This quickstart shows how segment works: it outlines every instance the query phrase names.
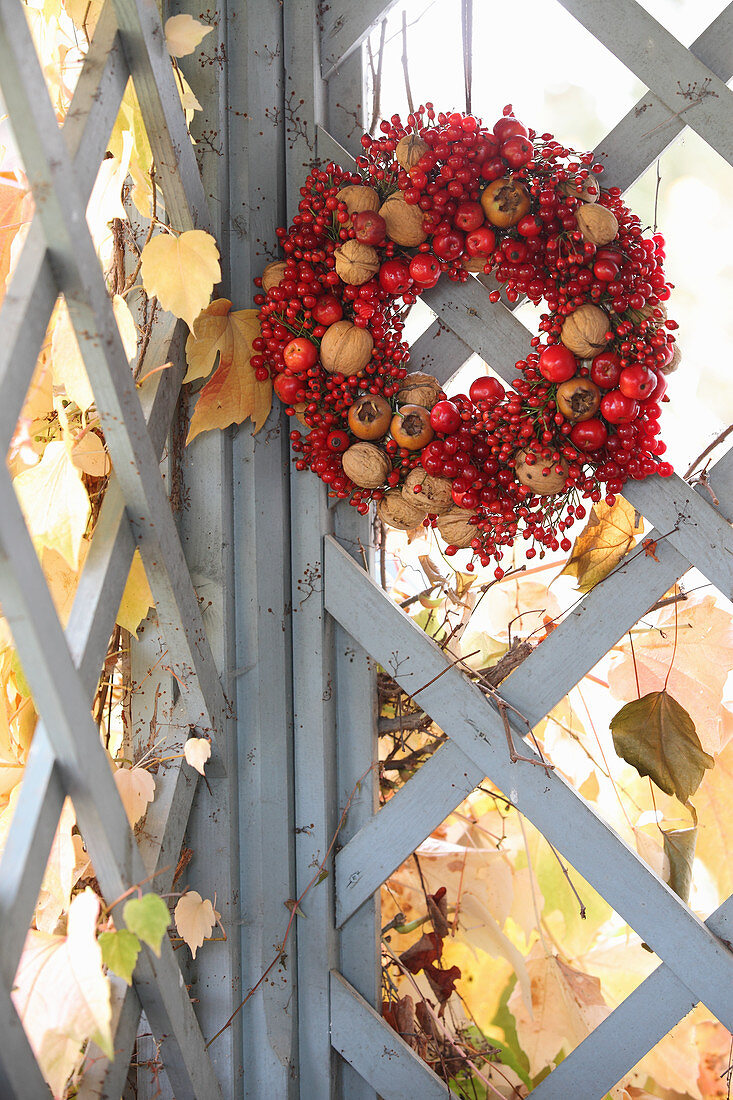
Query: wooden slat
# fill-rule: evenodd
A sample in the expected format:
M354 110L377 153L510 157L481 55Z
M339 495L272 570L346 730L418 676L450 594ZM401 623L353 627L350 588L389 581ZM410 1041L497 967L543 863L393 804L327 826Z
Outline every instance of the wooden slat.
M648 90L596 148L596 156L607 169L602 181L608 186L613 185L625 190L631 186L680 134L686 125L687 114L678 115L671 110L653 92ZM733 4L729 3L690 47L689 51L722 80L727 83L733 73Z
M538 1100L566 1100L578 1081L589 1082L586 1088L595 1090L586 1100L603 1100L610 1089L695 1006L695 1000L666 963L662 963L565 1059L551 1073L530 1095ZM733 896L717 909L704 923L724 940L729 941L733 933Z
M43 1078L6 987L0 981L0 1027L3 1038L0 1047L0 1095L9 1100L50 1100L51 1093Z
M600 0L558 0L564 7L662 100L672 114L677 114L729 163L733 165L733 94L722 80L650 15L636 0L616 0L611 6ZM685 94L689 85L692 89L689 95Z
M667 886L651 873L644 862L554 770L548 774L540 767L510 762L500 716L476 687L449 663L445 655L404 612L388 599L331 538L326 541L326 608L381 665L388 669L398 663L395 679L411 694L421 688L421 704L458 745L564 855L577 870L677 973L688 987L724 1022L733 1022L730 982L733 971L733 953L712 935ZM535 724L536 707L545 714L543 695L553 690L543 666L543 645L535 653L537 701L513 689L512 676L502 688L502 697ZM588 667L578 656L576 669ZM510 715L510 723L518 729L518 720Z
M398 0L341 0L341 2L324 6L321 17L321 40L322 74L324 79L328 79L336 68L340 65L362 44L377 21L386 16Z
M40 723L33 740L24 771L20 792L0 864L0 926L3 930L0 939L0 974L10 989L37 901L64 801L64 794L55 760L44 726Z
M451 378L467 361L472 356L473 350L452 330L436 319L410 348L409 371L424 371L435 376L444 386Z
M0 0L0 55L3 76L2 87L12 117L25 117L25 124L16 135L33 188L54 267L66 300L95 396L102 425L155 598L159 620L163 624L171 662L190 707L192 722L210 730L216 740L221 735L226 706L175 526L121 338L84 216L80 194L53 112L28 26L11 0Z
M458 1100L456 1095L338 972L333 971L330 982L332 1011L331 1028L333 1046L385 1100Z

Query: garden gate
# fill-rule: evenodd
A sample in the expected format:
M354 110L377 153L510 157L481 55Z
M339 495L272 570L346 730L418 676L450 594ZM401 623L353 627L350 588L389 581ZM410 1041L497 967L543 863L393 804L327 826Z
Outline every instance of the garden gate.
M182 378L179 331L159 325L157 357L175 364L138 397L85 221L84 210L129 76L135 83L171 223L180 230L210 226L209 197L230 296L244 306L275 226L295 211L304 167L317 157L345 162L361 126L361 43L389 7L383 0L226 0L214 16L218 45L195 86L210 121L201 177L185 127L157 8L151 0L106 0L63 130L57 124L19 0L0 0L0 84L35 197L36 212L0 314L0 439L6 452L57 295L65 295L93 387L114 468L66 631L58 620L5 466L0 469L0 597L41 717L0 870L0 1095L37 1100L48 1093L9 996L65 795L71 797L105 898L111 902L156 871L155 890L168 892L187 823L195 886L218 897L228 938L202 953L186 981L167 939L160 958L143 948L132 989L115 985L115 1061L92 1057L78 1096L120 1098L142 1012L151 1035L149 1067L164 1064L166 1077L144 1072L139 1040L137 1096L224 1097L445 1098L448 1088L379 1017L378 894L381 883L486 775L663 959L662 964L531 1094L539 1098L600 1097L700 999L733 1030L733 898L702 923L556 773L509 760L501 715L369 578L369 529L347 508L329 508L317 479L288 476L287 433L276 412L255 440L246 426L230 438L209 433L181 458L171 437L166 464L188 505L174 514L159 469ZM502 698L535 725L693 563L729 598L733 590L733 450L711 469L705 495L676 478L632 484L625 495L656 528L658 560L635 553L581 603L503 685ZM733 165L732 65L733 4L686 50L634 0L558 0L645 83L643 129L633 108L596 150L615 183L627 188L687 124ZM90 711L90 703L135 547L139 545L154 595L167 662L158 685L135 696L139 721L164 717L171 737L210 732L214 744L207 791L198 790L179 759L157 774L157 797L137 840L130 831ZM526 330L509 309L489 301L487 288L474 279L423 296L438 317L412 351L446 381L474 351L508 380L526 346ZM374 685L368 657L388 668L450 737L386 807L376 812ZM271 963L290 916L283 903L302 894L328 850L350 797L331 874L308 894L284 959L213 1044L206 1045ZM705 89L680 111L679 87ZM139 646L155 651L158 630L150 623Z

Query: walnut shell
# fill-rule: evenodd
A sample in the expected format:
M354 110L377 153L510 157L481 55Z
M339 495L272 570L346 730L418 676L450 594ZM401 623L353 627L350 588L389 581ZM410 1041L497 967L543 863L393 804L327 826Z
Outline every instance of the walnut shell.
M419 245L427 239L427 235L423 228L423 212L419 206L407 204L401 191L397 191L386 200L379 210L380 215L384 218L386 225L386 234L389 239L400 245L411 247Z
M589 302L579 307L565 319L561 332L561 341L573 354L582 359L594 358L608 343L606 334L609 330L609 320L604 310Z
M458 507L454 507L437 518L437 529L445 542L458 548L465 548L469 547L473 539L479 535L477 527L469 522L478 513Z
M330 373L340 373L349 376L359 373L370 361L373 348L373 338L367 329L358 327L348 320L340 320L328 327L321 341L320 352L320 361L325 370Z
M410 134L403 137L397 144L395 151L396 158L401 167L406 171L415 166L422 156L429 151L429 146L423 139L414 134Z
M609 244L617 237L619 226L616 217L608 208L596 204L584 203L575 212L576 222L585 240L597 246L604 246Z
M557 189L562 195L577 198L587 203L593 203L597 202L600 195L600 187L598 181L593 175L590 175L583 180L582 186L578 187L574 180L566 180L559 183Z
M361 285L369 281L379 270L379 259L378 254L374 248L355 240L349 240L334 251L336 272L341 280L345 283L353 285Z
M416 404L430 410L440 398L442 387L436 378L428 374L420 372L414 372L409 374L401 381L399 390L396 396L398 404Z
M518 481L529 488L536 494L541 496L558 494L564 489L568 468L567 464L563 459L559 463L565 471L559 475L554 469L555 463L549 464L538 458L534 465L527 465L525 451L518 451L515 457L515 473Z
M351 223L350 219L354 213L364 211L378 211L380 204L379 195L373 188L361 185L348 185L337 192L336 198L346 204L350 220L345 224L347 228Z
M271 288L279 285L285 275L286 265L284 261L276 261L268 264L262 274L262 290L264 294Z
M472 256L464 255L461 261L463 269L471 273L483 273L488 257L484 255L478 255Z
M405 500L400 490L395 488L388 491L377 505L377 516L385 523L399 530L408 531L413 530L421 525L426 514L425 510Z
M293 406L295 414L295 419L301 424L310 430L310 427L304 417L304 413L308 403L304 401L297 403Z
M668 316L666 306L662 301L654 305L647 303L639 310L631 309L627 310L626 315L634 324L639 324L642 320L651 319L655 322L660 323L666 320ZM654 317L655 310L659 312L662 316Z
M675 343L672 358L669 363L659 369L665 375L675 372L678 368L682 360L681 351L679 345Z
M386 453L372 443L360 442L349 447L342 456L342 464L344 472L354 484L362 488L376 488L384 484L392 468L392 464Z
M430 475L421 467L417 467L409 473L401 490L404 498L411 506L424 507L428 513L440 515L450 510L453 506L452 491L452 482L445 478L441 478ZM419 486L420 492L415 491Z

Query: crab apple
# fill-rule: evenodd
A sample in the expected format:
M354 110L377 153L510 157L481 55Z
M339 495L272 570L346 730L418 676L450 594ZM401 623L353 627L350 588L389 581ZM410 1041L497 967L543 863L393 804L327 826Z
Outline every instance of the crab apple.
M521 167L530 163L534 154L534 150L531 142L527 137L517 134L508 138L502 145L500 149L500 155L510 167L516 169Z
M510 137L515 136L528 137L528 132L525 126L517 119L513 115L501 117L493 127L493 132L494 136L500 144L505 143Z
M451 261L458 258L463 252L465 239L462 233L457 230L449 230L434 237L432 242L434 254L441 259L447 261Z
M561 344L547 346L539 356L539 369L544 378L553 383L563 382L575 376L577 368L577 360L570 350Z
M505 396L506 391L500 382L495 378L489 375L484 375L474 380L469 389L469 395L472 401L476 404L483 401L487 404L495 404L502 400Z
M470 256L478 256L489 255L493 252L496 242L496 237L494 232L488 225L482 225L466 235L465 247L466 253Z
M365 211L353 213L351 220L356 240L364 244L372 246L380 244L385 239L386 229L386 220L375 211Z
M436 403L433 407L430 413L430 424L434 430L446 434L451 434L457 431L461 424L461 416L458 408L451 400L443 400Z
M400 295L409 289L412 283L412 277L408 265L399 259L390 259L381 264L379 271L379 282L382 289L393 295Z
M283 358L286 367L293 373L301 373L306 371L317 363L317 348L308 338L298 337L287 343L283 350Z
M312 311L314 320L320 325L328 326L343 318L343 309L340 301L333 295L326 294L319 298Z
M463 202L458 204L455 215L453 217L453 223L456 228L467 233L477 229L483 224L484 220L483 210L478 202Z
M622 369L619 356L611 351L603 351L592 360L590 368L590 379L598 386L603 389L612 389L618 385Z
M622 393L618 388L605 393L601 400L600 410L605 419L612 424L625 424L635 420L639 412L639 405L635 400Z
M570 433L570 440L578 449L584 452L590 452L598 450L604 446L608 437L607 429L600 419L593 418L575 424Z
M441 268L438 260L432 253L418 253L409 263L409 273L415 283L424 288L429 288L436 285L440 277Z
M636 364L621 371L618 385L621 392L627 396L636 400L643 400L651 396L657 385L657 374L640 364Z

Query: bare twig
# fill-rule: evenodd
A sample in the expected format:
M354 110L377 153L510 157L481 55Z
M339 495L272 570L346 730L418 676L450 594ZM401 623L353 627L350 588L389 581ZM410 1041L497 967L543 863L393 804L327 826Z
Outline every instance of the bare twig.
M462 8L461 15L465 96L465 108L468 115L472 114L472 50L473 28L473 0L462 0Z
M408 65L407 40L407 18L406 13L403 9L402 16L402 64L408 105L410 114L414 114L414 103L410 83Z
M689 478L704 459L721 443L733 432L733 423L721 432L716 437L695 459L691 464L683 477L685 479Z
M380 40L376 63L373 56L370 38L367 42L367 51L372 81L373 100L372 105L372 117L368 132L373 136L381 113L381 82L387 20L383 19L380 25Z

